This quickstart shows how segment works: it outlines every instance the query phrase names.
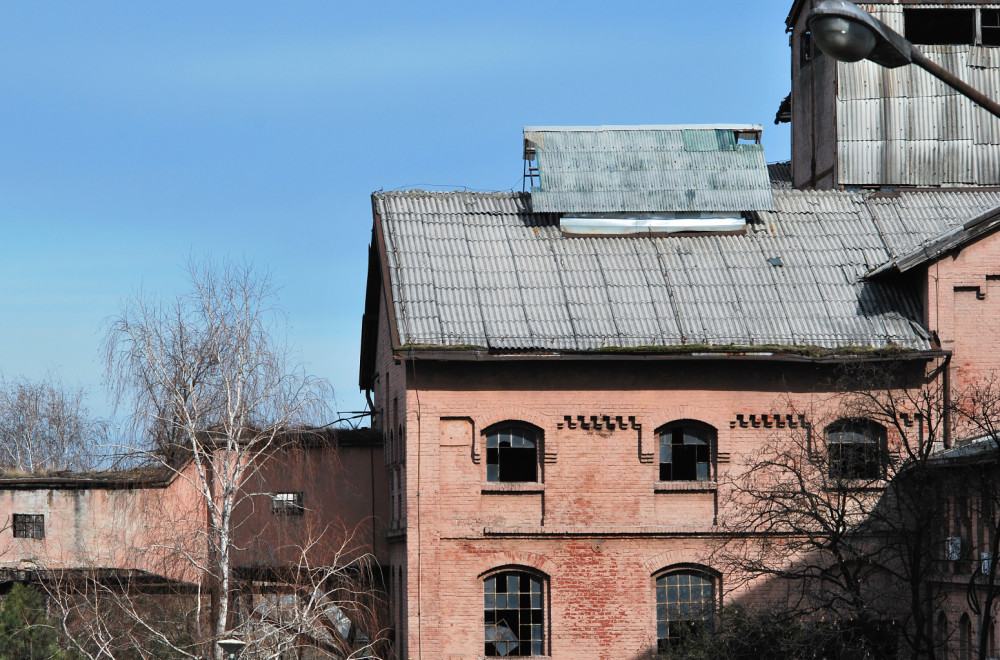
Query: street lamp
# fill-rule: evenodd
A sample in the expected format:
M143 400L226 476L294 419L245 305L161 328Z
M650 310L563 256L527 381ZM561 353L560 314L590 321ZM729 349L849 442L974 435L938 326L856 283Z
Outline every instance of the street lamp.
M839 61L852 62L867 59L886 68L894 68L912 63L924 69L995 116L1000 117L1000 105L929 59L912 43L848 0L821 0L814 7L807 21L814 43L826 54Z
M235 638L229 638L227 639L219 640L217 643L222 650L226 660L237 660L242 652L243 648L246 646L245 642Z

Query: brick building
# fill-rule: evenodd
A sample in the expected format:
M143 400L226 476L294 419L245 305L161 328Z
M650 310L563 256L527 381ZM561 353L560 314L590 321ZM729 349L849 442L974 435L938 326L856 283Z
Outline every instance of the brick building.
M889 424L859 418L842 407L845 371L861 363L893 369L893 389L937 388L946 404L997 370L1000 266L999 122L921 71L834 62L812 46L806 23L811 1L796 0L787 21L792 51L792 92L782 114L792 122L792 163L766 166L757 125L524 128L525 193L393 192L372 195L374 221L361 352L360 384L373 398L373 426L384 434L390 493L389 577L397 649L401 657L451 660L533 654L555 658L639 658L670 644L691 621L709 617L722 603L785 598L784 586L716 564L737 504L731 482L749 469L760 446L804 431L830 460L829 477L879 479L876 453L897 451L901 440L893 424L911 425L919 411L903 410ZM960 76L997 95L1000 88L999 5L863 4ZM965 430L947 418L932 450L947 450ZM961 602L946 593L944 629L955 631ZM938 647L958 652L958 642L946 633Z

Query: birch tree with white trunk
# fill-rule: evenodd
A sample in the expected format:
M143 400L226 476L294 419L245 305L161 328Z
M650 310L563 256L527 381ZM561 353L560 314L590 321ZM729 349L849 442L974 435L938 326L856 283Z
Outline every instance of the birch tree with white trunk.
M326 416L327 384L309 375L294 361L282 339L282 315L276 306L276 292L271 280L244 263L221 266L189 265L192 289L188 294L167 302L139 294L128 300L109 326L105 346L107 381L119 404L130 408L133 437L150 439L146 459L175 471L178 478L187 480L205 507L204 553L176 550L211 594L210 620L213 655L221 660L222 653L215 643L229 632L234 582L234 542L239 521L233 517L237 505L251 494L244 489L250 477L264 465L284 432L322 421Z

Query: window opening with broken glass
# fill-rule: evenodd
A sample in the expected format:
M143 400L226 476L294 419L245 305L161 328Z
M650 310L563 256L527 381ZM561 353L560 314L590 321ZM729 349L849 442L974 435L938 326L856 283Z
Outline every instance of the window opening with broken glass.
M545 650L544 637L544 612L543 583L539 577L522 571L507 571L490 576L484 580L485 656L492 657L543 655Z
M656 579L657 638L659 652L668 651L690 633L711 625L715 609L715 581L712 576L700 571L687 570L668 573Z
M533 482L538 480L538 435L534 430L522 427L508 426L489 432L486 437L487 471L487 482Z
M282 493L275 493L272 497L272 512L277 515L302 515L304 511L303 504L303 492L284 492Z
M884 473L884 458L886 434L884 427L867 420L844 420L829 426L826 431L830 477L834 479L880 479Z
M44 514L13 514L13 536L19 538L40 539L44 538Z
M660 481L706 481L710 479L712 447L716 438L715 430L708 426L688 422L686 423L672 424L659 431L660 464L659 477Z

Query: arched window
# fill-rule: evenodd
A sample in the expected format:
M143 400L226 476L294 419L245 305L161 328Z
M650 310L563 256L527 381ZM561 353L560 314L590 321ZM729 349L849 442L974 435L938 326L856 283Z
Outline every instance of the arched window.
M484 610L485 656L492 657L544 655L545 651L544 584L540 576L526 571L508 570L490 575L484 579Z
M716 578L707 571L692 569L672 570L657 577L655 583L658 651L667 651L693 630L711 624L716 607Z
M504 423L486 430L486 452L487 482L538 482L539 448L541 437L540 430L523 424Z
M967 613L963 613L960 619L959 626L959 656L960 660L972 660L973 656L972 635L972 630L971 619Z
M935 646L938 656L948 658L948 646L949 634L947 617L944 612L939 612L934 630L935 642Z
M660 481L709 481L712 477L712 461L716 439L716 432L713 427L696 421L686 420L671 423L661 428L659 432L660 465L659 476Z
M830 477L834 479L877 479L884 476L886 441L886 431L884 427L870 420L858 419L849 419L839 421L827 427L826 432Z

